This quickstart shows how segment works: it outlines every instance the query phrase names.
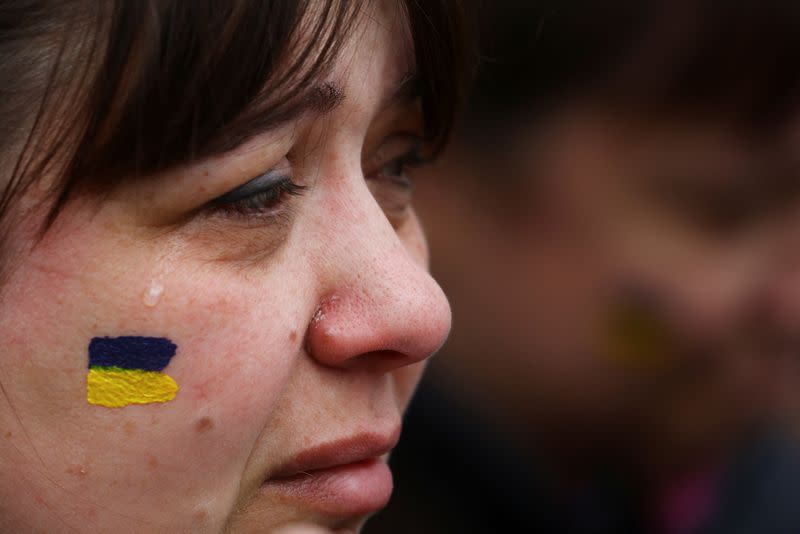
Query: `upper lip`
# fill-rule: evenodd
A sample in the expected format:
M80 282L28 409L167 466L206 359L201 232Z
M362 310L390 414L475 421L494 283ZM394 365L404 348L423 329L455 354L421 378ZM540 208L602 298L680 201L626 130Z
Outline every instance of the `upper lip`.
M343 438L321 443L302 450L280 466L269 476L269 480L284 479L301 474L307 474L312 471L322 470L380 457L390 452L397 443L400 433L400 427L396 427L392 432L383 434L366 432L352 435Z

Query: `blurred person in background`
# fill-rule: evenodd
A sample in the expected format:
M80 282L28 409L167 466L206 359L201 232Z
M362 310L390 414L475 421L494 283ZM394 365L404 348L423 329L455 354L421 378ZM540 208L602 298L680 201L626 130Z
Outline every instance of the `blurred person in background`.
M484 6L484 61L458 141L427 179L418 180L417 196L433 249L433 270L451 299L455 318L452 337L408 413L405 435L393 459L397 472L395 497L388 510L374 520L368 532L532 532L705 534L800 533L800 462L787 421L799 380L797 351L800 329L800 3L778 1L674 0L623 3L565 1L493 2Z

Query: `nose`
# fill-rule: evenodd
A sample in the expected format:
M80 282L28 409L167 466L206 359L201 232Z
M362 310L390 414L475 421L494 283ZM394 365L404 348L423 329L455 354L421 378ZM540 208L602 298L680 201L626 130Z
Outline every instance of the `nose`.
M443 292L427 271L427 252L422 253L424 240L421 230L414 217L396 233L365 186L355 196L361 199L336 205L333 215L339 224L327 224L326 246L318 252L325 258L327 289L322 292L318 307L310 321L306 334L306 349L310 356L325 366L344 368L363 368L386 372L422 361L435 353L444 342L450 329L451 315L449 304Z

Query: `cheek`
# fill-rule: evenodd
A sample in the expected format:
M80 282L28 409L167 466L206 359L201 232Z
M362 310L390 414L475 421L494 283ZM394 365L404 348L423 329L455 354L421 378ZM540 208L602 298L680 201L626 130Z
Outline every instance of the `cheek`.
M182 342L170 370L183 384L182 402L197 407L212 404L218 406L223 405L231 417L240 413L245 420L256 410L263 410L271 398L279 394L298 348L296 338L288 333L293 331L290 317L280 313L280 303L284 300L278 295L259 295L258 299L250 298L233 284L225 290L220 283L214 291L204 291L203 297L174 303L170 310L165 310L171 324L170 333ZM269 299L278 312L271 314L261 311L264 307L260 299Z
M204 466L202 470L192 469L191 474L182 476L184 486L205 487L211 481L222 486L238 478L253 445L265 430L273 410L278 403L299 350L299 340L294 335L290 317L279 313L268 313L263 309L280 310L280 295L259 295L259 299L269 299L271 307L247 297L235 284L218 284L215 291L205 291L202 298L190 298L165 306L166 319L162 322L179 346L177 354L166 371L181 386L178 396L162 409L170 415L165 417L159 444L155 445L168 463L183 472L188 464Z
M427 364L427 360L416 364L403 367L394 372L395 394L399 408L401 412L405 411L412 397L418 383L421 378Z
M35 258L11 281L2 301L3 318L2 332L10 351L11 363L84 376L87 370L89 341L94 337L147 336L168 338L177 345L177 352L168 365L168 371L181 377L186 385L180 396L195 403L225 396L225 389L240 376L249 376L267 380L259 386L271 390L283 379L290 360L287 356L297 348L298 326L292 326L293 318L299 315L289 308L298 303L287 294L285 284L274 284L272 291L264 289L269 277L256 284L232 269L195 265L177 260L167 269L154 268L146 261L135 264L126 261L125 252L116 254L113 263L89 259L103 257L103 252L93 249L41 261ZM146 254L131 250L127 258L146 258ZM253 379L238 382L244 393Z
M302 281L283 272L267 273L252 279L229 267L175 259L167 267L156 252L108 242L97 236L84 235L34 254L7 285L0 302L0 339L6 349L0 364L0 376L15 413L0 409L0 424L15 435L23 435L14 418L24 421L29 441L60 486L83 493L89 501L102 501L110 497L133 515L146 508L154 518L160 511L178 517L184 511L170 509L164 496L174 493L190 496L184 502L191 504L214 494L216 504L207 508L213 516L215 506L224 507L237 491L236 483L252 448L265 426L283 391L303 338ZM180 387L174 399L165 403L109 408L87 403L88 344L93 337L148 336L169 338L178 349L164 370ZM155 278L160 286L158 298L145 298ZM140 488L147 488L149 498L141 499ZM59 442L70 442L70 447L51 447ZM12 461L2 452L1 462ZM115 250L112 258L105 250Z
M227 442L246 448L257 439L289 380L289 375L300 352L303 335L298 313L291 310L290 305L295 303L287 293L260 291L254 297L252 289L232 283L225 289L219 287L215 293L204 295L203 301L175 312L174 316L180 323L175 326L175 335L184 341L171 372L182 387L182 396L176 409L191 413L199 420L206 417L223 424Z

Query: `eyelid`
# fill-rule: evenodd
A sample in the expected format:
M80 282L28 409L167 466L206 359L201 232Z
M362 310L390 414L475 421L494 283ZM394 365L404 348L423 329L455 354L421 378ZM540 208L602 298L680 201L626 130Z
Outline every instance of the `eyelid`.
M219 206L229 204L246 199L258 193L269 189L275 187L283 181L287 179L289 173L284 170L273 169L262 174L242 185L218 197L211 202L211 206Z
M368 177L380 176L386 167L402 159L403 166L410 167L415 167L427 163L428 159L425 156L425 150L424 141L420 136L412 134L401 134L392 137L385 141L372 157L367 160L367 168L364 173Z

